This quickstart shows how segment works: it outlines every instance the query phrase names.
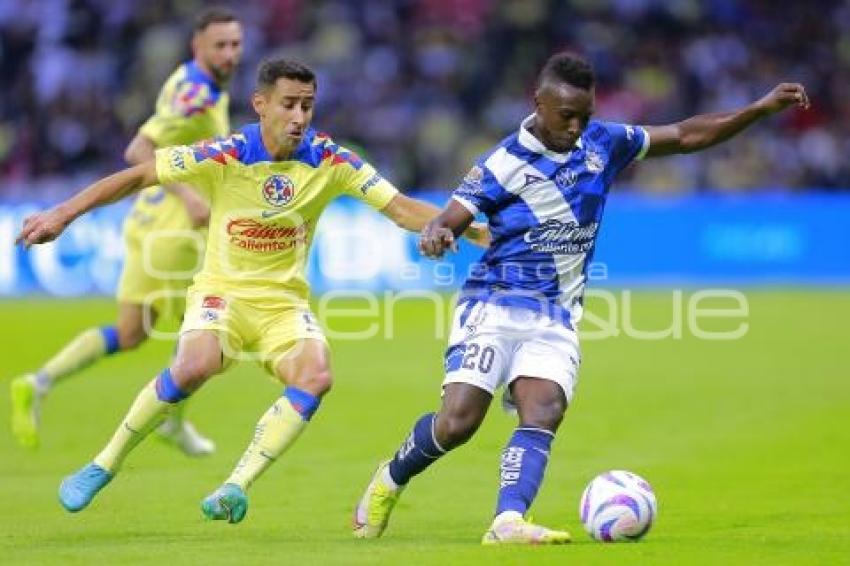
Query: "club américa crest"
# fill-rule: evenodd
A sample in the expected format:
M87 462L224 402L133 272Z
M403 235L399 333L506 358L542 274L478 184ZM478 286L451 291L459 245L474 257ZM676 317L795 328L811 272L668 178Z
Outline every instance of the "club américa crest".
M264 182L261 189L264 199L273 206L278 207L282 207L291 202L295 195L295 186L291 179L285 175L271 175Z

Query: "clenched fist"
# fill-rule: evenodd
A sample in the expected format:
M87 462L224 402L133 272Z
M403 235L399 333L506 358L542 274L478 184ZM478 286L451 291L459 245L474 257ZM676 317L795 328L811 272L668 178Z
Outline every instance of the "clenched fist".
M778 85L766 95L756 102L757 106L767 113L772 114L783 110L793 105L807 110L810 106L810 102L804 87L798 83L782 83Z

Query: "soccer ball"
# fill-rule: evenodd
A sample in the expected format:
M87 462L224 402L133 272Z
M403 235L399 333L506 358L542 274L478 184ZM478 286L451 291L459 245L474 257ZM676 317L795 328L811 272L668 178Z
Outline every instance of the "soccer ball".
M637 541L649 531L657 515L657 504L654 492L648 482L639 476L627 471L610 471L599 475L588 484L582 495L579 510L581 520L587 532L595 539L603 542L626 541Z

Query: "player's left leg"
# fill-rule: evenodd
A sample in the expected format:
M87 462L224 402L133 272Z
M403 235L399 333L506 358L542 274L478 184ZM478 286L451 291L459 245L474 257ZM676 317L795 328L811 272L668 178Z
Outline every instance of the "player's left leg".
M13 435L23 447L36 448L39 443L39 424L42 405L47 394L58 384L106 356L133 349L148 337L143 321L143 304L120 303L117 322L113 325L88 328L75 337L49 359L37 371L13 379L10 385L11 414ZM157 310L151 309L150 314L151 325L156 321Z
M263 414L256 426L254 436L241 458L226 481L202 502L202 511L206 518L237 523L243 519L247 511L247 499L244 493L256 479L296 441L319 406L321 398L329 391L332 383L329 351L323 339L309 338L299 341L288 353L280 357L272 364L275 374L285 386L282 396Z
M492 400L492 392L477 385L461 382L445 383L441 408L438 413L428 413L419 418L414 424L411 432L392 458L381 464L376 471L355 509L352 526L354 537L367 539L380 537L387 527L391 513L404 489L411 479L424 471L450 451L468 441L481 425Z
M524 518L540 487L548 461L552 442L567 407L567 402L563 387L554 381L521 375L510 384L511 394L517 407L520 421L502 453L500 470L501 478L495 519L482 540L483 544L519 543L524 544L557 544L571 541L568 532L553 530L527 522Z
M194 330L182 334L178 353L170 367L163 371L140 391L126 415L108 443L92 462L64 479L59 490L60 503L70 512L80 511L90 503L98 492L111 481L128 455L167 415L173 408L184 400L211 377L223 369L222 348L219 335L213 330Z

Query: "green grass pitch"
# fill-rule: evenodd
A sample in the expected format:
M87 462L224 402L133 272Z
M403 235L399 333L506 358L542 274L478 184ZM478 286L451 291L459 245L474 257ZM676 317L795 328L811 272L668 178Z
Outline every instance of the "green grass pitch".
M434 338L434 315L428 302L403 302L396 308L396 338L333 342L335 387L304 436L251 490L248 517L238 526L203 521L198 502L224 479L250 437L254 423L281 390L257 365L244 364L215 379L194 398L188 414L200 429L217 440L218 452L212 458L191 460L152 440L133 453L119 478L84 512L70 516L57 503L56 490L61 477L89 460L109 436L140 386L167 363L172 346L162 341L107 360L57 388L44 407L42 449L30 453L15 446L8 430L8 379L36 365L84 326L110 321L115 307L106 299L75 301L30 300L0 302L2 369L0 373L0 563L19 564L225 564L555 564L850 564L850 383L848 365L850 299L844 290L749 291L750 331L743 339L723 342L697 340L686 332L681 340L640 341L625 336L583 343L584 360L577 395L556 441L546 480L531 515L540 523L570 529L576 541L570 546L547 548L481 548L478 543L494 507L499 453L514 423L495 403L478 437L415 480L405 494L384 537L376 541L353 541L349 528L351 510L379 460L392 453L418 415L438 406L444 340ZM636 544L602 545L589 540L577 517L578 498L587 480L606 469L629 469L647 477L659 495L660 517L647 539ZM662 328L671 316L670 293L648 292L636 294L632 318L641 329ZM357 329L361 321L330 321Z

